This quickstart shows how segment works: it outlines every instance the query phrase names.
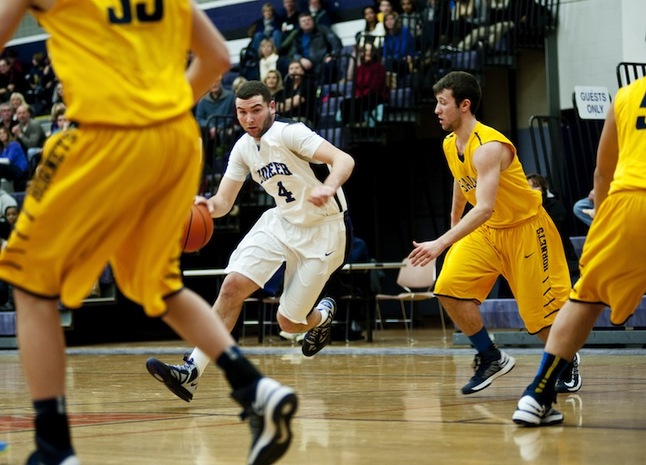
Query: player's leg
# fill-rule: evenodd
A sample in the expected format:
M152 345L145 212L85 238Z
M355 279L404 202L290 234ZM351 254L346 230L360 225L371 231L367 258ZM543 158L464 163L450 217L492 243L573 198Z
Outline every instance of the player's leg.
M292 334L306 332L302 344L302 353L306 356L313 356L330 343L332 324L335 317L337 306L332 297L324 296L314 305L321 296L329 278L341 267L346 259L350 242L351 228L348 221L340 217L338 221L333 221L307 228L285 228L282 240L290 246L286 254L286 266L283 292L278 310L277 319L282 330Z
M181 399L187 402L191 401L197 389L199 379L213 359L198 346L189 353L184 354L183 363L175 364L166 363L154 357L150 357L146 362L147 369L152 376L165 384L167 388ZM258 285L243 275L233 272L225 278L213 308L214 311L220 318L228 335L235 325L245 299L258 289Z
M490 236L495 233L488 228L483 227L478 229L452 246L447 255L435 286L435 292L444 308L456 325L470 340L477 352L474 359L474 374L462 389L462 394L472 394L488 387L494 380L507 373L515 366L515 359L496 347L492 341L481 317L478 303L484 300L493 286L502 268L499 255L491 245Z
M17 333L22 365L36 413L35 430L35 437L38 448L31 456L28 463L58 464L73 465L78 464L73 451L65 404L65 343L56 299L43 299L16 289L14 293L17 316Z
M163 318L179 335L197 346L206 354L222 369L233 390L232 396L244 409L242 416L249 419L252 432L252 444L248 459L248 464L265 464L272 463L284 454L288 449L292 436L290 424L297 407L297 398L294 391L272 379L263 376L243 355L219 317L201 297L186 288L167 298L168 311Z

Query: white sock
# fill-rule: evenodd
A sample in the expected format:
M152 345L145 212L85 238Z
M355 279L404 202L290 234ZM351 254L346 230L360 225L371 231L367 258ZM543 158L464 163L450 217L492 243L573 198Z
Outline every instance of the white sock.
M326 308L320 309L322 308L318 308L319 312L320 312L321 316L320 322L317 325L317 327L322 325L327 319L328 318L329 310Z
M196 347L193 351L190 356L193 360L194 365L197 367L198 372L198 376L201 376L208 365L212 361L209 356L202 351Z

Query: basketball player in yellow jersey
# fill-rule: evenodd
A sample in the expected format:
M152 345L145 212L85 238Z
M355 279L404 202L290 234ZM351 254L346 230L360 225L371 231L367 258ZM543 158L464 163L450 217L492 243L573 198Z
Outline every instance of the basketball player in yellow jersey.
M454 180L450 230L435 240L426 242L413 242L415 249L408 255L414 266L425 266L450 246L434 290L436 295L455 323L470 339L478 353L475 358L475 374L461 390L464 395L480 391L513 368L515 360L493 344L482 321L478 306L487 296L500 274L506 278L517 301L520 314L529 333L536 334L545 341L555 315L566 300L570 287L569 273L561 240L557 229L542 205L541 193L530 188L512 143L499 132L477 121L475 114L481 100L481 89L476 79L466 72L451 72L438 81L433 87L437 100L435 111L444 130L452 132L444 139L443 148ZM464 215L467 201L474 207Z
M28 458L28 465L78 465L72 444L65 406L65 347L58 309L59 299L66 307L77 308L108 261L122 293L142 306L150 317L160 317L179 334L208 354L221 367L252 426L252 443L248 464L271 464L284 454L291 440L290 421L298 402L293 390L263 376L242 354L208 303L183 286L179 265L181 232L197 189L202 166L198 126L189 110L230 65L225 41L209 20L190 0L14 0L0 2L0 43L5 44L29 9L48 33L48 51L57 74L65 88L66 117L79 123L77 129L62 131L49 139L14 231L0 257L0 278L14 285L20 355L35 410L36 451ZM189 67L185 67L189 50L194 54Z
M580 278L574 286L566 303L555 320L535 379L526 389L513 416L515 423L531 426L541 424L546 412L551 410L555 399L554 384L559 373L577 350L583 346L600 314L606 306L611 307L610 320L614 325L623 325L634 312L646 291L646 247L643 228L646 216L646 78L641 78L626 87L620 88L606 118L598 146L597 163L594 175L594 187L596 215L587 236L580 261Z

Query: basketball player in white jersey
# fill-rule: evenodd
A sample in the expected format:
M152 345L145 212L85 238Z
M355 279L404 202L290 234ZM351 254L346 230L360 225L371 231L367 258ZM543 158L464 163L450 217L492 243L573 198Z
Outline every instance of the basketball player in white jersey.
M237 91L236 110L239 122L246 132L233 147L227 168L216 194L208 199L198 198L197 202L205 202L214 218L222 217L230 211L248 175L274 198L276 206L265 212L233 252L226 270L227 274L213 308L231 332L234 327L246 298L265 285L285 262L284 284L277 313L277 320L282 330L288 333L306 333L302 347L303 355L313 356L329 343L336 305L333 299L325 297L314 307L331 275L342 266L349 252L351 229L347 214L347 203L341 187L350 176L354 167L354 159L302 124L278 117L269 90L260 81L249 81ZM146 361L149 372L185 401L191 401L199 378L210 361L197 347L182 365L170 365L153 358Z

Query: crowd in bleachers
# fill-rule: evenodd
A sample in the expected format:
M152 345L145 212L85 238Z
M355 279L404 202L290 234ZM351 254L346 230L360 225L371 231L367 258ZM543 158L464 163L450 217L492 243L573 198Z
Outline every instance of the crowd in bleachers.
M324 0L309 0L306 8L303 1L283 0L281 9L266 1L248 31L249 41L233 71L195 107L196 115L205 133L207 165L220 167L227 150L223 143L230 143L235 130L232 85L234 79L259 79L268 84L276 101L279 114L302 121L338 145L348 145L348 129L374 129L384 122L411 121L418 99L429 96L429 89L438 77L449 70L464 69L478 75L489 57L512 54L515 43L528 42L531 35L542 36L553 20L551 12L558 0L376 0L362 9L364 26L357 31L352 43L344 45L335 31L334 17ZM0 58L0 111L7 138L0 133L0 175L6 188L21 192L32 175L45 139L66 125L63 89L46 54L42 52L34 53L30 63L19 62L14 51L7 49Z
M546 30L553 25L556 0L378 0L362 9L364 26L356 31L353 42L344 44L337 34L333 18L323 0L309 0L307 9L299 12L297 0L283 0L282 11L266 1L248 32L249 43L241 52L239 62L222 83L226 89L235 77L260 80L270 86L279 114L303 122L337 145L348 146L354 141L370 139L384 133L378 127L384 123L411 122L415 117L415 108L422 98L432 98L431 86L443 73L461 68L479 77L485 65L500 63L512 64L515 45L530 46L533 42L543 46ZM208 155L219 159L227 153L227 146L206 147ZM221 166L223 162L207 159L207 164Z

